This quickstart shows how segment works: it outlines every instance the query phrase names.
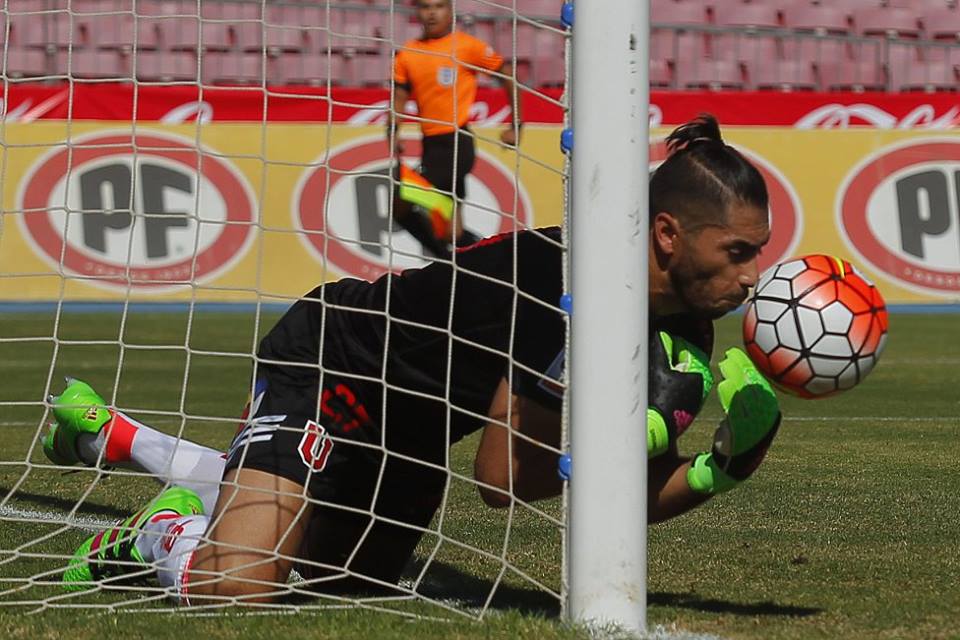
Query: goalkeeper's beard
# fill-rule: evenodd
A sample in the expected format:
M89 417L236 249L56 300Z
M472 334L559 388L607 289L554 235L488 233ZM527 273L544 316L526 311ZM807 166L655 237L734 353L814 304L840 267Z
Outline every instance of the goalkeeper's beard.
M736 300L732 297L722 297L718 298L710 293L710 284L716 275L715 273L699 267L693 259L685 257L678 260L674 266L668 272L674 293L687 310L698 318L712 320L722 317L737 307L743 300Z

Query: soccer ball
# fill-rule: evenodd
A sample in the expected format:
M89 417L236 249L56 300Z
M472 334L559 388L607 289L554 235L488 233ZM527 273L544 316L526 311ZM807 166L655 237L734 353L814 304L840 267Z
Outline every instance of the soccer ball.
M764 272L746 309L743 324L743 337L747 352L760 371L782 390L807 398L820 398L852 388L865 378L874 367L886 343L888 318L885 302L876 288L847 261L829 255L809 255L776 265Z

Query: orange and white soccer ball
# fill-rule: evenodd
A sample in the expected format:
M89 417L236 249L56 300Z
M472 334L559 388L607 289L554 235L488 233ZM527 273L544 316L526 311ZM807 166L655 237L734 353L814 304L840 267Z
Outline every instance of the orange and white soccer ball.
M862 381L876 365L887 339L888 315L884 300L874 285L847 261L829 255L808 255L775 265L763 273L747 306L743 324L743 337L747 352L760 371L780 389L807 398L823 397L852 388Z

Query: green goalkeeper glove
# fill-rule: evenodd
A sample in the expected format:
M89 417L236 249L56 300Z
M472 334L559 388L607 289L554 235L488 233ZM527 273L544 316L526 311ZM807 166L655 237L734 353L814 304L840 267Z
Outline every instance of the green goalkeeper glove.
M687 482L694 492L709 494L720 493L731 489L750 476L761 463L780 425L781 415L775 394L770 385L742 350L731 348L719 365L724 380L718 384L718 393L722 407L726 415L716 432L712 452L696 455L687 474Z
M652 458L660 455L667 451L692 422L702 406L713 385L713 377L709 367L709 357L701 350L683 338L672 336L664 331L658 331L651 337L649 357L649 385L647 418L648 442L648 456Z

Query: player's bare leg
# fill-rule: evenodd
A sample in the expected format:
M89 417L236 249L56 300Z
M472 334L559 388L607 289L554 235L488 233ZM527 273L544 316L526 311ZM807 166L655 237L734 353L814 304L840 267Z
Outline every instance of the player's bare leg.
M181 601L186 604L201 604L235 598L244 602L268 602L287 592L285 585L296 556L301 547L312 507L301 486L293 481L271 474L251 469L230 469L224 478L224 485L202 544L194 551L181 576Z

